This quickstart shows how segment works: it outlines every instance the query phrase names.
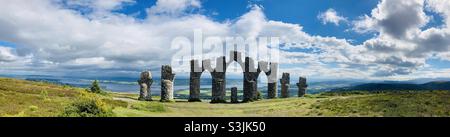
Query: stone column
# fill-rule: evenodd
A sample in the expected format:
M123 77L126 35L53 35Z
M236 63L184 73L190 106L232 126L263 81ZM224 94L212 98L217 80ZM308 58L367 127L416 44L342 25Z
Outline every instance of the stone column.
M211 103L226 103L225 97L226 93L226 69L227 65L226 63L225 56L223 56L216 59L216 67L212 70L213 69L207 70L211 72L212 82L212 94Z
M189 100L187 101L192 102L201 102L200 95L200 77L201 73L191 72L190 79L190 91Z
M175 74L172 73L172 69L170 65L163 65L161 71L161 102L170 102L174 101L173 94L173 83L175 75Z
M268 81L267 98L271 99L276 98L277 98L278 94L278 90L277 83L278 85L277 81L278 63L270 63L270 70L267 72L266 73Z
M257 86L257 81L253 81L252 84L252 89L253 87L252 92L253 101L256 101L260 99L259 96L259 94Z
M268 83L268 92L267 90L268 94L268 98L271 99L276 98L277 96L277 82L273 82L275 83Z
M280 79L281 87L281 98L288 98L289 96L290 79L289 73L283 73L282 75L282 79Z
M255 88L256 84L255 85L256 81L250 80L244 80L244 98L242 102L248 102L255 101L256 99L256 86Z
M308 85L306 83L306 78L304 77L299 77L299 82L295 84L298 86L298 97L302 97L306 94L306 90Z
M145 72L141 72L140 76L140 80L139 78L138 83L140 87L140 92L138 100L144 101L142 100L151 101L152 101L151 88L152 82L153 84L152 76L150 71L143 71Z
M237 87L232 87L231 90L231 103L238 103L239 101L238 100L238 96Z
M195 64L195 61L193 60L191 60L191 64L190 81L190 93L188 101L191 102L201 102L200 95L200 79L202 72L203 71L201 67L197 68L198 72L197 72L195 67L199 67Z
M252 88L251 86L252 81L244 79L243 84L243 98L242 102L251 102L252 100L252 96L251 92Z
M257 100L257 81L259 74L262 71L258 68L254 68L254 62L252 58L246 57L245 61L244 74L244 80L243 84L244 88L244 98L242 102L249 102Z
M225 83L226 85L225 72L213 72L211 73L212 77L212 94L211 103L226 103L225 96L226 94Z

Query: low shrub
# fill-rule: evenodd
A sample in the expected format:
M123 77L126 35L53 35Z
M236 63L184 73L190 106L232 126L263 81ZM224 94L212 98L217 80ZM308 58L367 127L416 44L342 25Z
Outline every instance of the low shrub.
M65 117L111 117L116 115L113 112L111 107L107 105L100 99L98 97L92 96L86 95L88 96L83 96L77 99L77 100L65 107L63 111L60 116Z
M96 79L91 85L91 86L88 91L94 93L102 93L103 92L100 86L98 81Z

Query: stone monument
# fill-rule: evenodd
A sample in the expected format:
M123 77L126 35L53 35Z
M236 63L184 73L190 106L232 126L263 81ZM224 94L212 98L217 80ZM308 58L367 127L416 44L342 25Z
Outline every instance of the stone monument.
M290 79L289 73L283 73L282 76L281 80L280 78L281 88L281 98L288 98L289 96Z
M196 60L191 60L190 64L191 69L190 76L190 92L188 101L191 102L201 102L200 95L200 78L202 74L203 70L203 67L199 66L199 62Z
M221 56L216 58L216 64L214 68L211 64L211 59L206 59L201 61L197 60L191 60L190 65L191 69L190 78L190 88L189 102L201 101L200 98L200 78L203 72L207 71L211 74L212 80L211 103L225 103L226 76L225 74L227 69L230 64L234 62L238 63L243 71L244 80L243 81L243 98L242 102L249 102L263 98L259 94L257 86L259 74L264 71L268 79L268 98L276 98L277 94L277 83L278 63L274 62L259 61L259 62L254 61L251 57L245 57L244 61L242 60L242 56L240 52L236 51L231 51L229 60L226 60L225 56Z
M231 103L239 103L238 98L237 87L232 87L231 90Z
M150 71L142 71L140 75L140 80L139 78L138 83L140 87L140 92L138 100L144 101L142 100L151 101L152 101L151 88L152 82L153 84L152 75Z
M173 92L173 85L175 74L172 73L172 69L170 65L163 65L161 69L161 102L170 102L174 101Z
M304 77L299 77L299 82L295 84L298 86L298 97L302 97L306 94L306 90L308 85L306 83L306 78Z

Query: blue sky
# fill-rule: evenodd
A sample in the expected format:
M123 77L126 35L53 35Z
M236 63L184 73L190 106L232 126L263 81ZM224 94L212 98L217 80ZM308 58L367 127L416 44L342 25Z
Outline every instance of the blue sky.
M221 0L204 0L202 3L202 10L195 10L191 11L194 12L206 15L217 21L226 21L235 19L249 11L249 5L256 4L264 8L264 12L267 18L288 23L301 24L304 28L305 31L313 35L330 36L341 38L353 39L356 43L360 43L372 37L372 34L367 34L361 35L347 30L349 26L347 25L336 26L332 24L321 24L317 17L318 14L325 11L330 8L337 10L343 15L350 19L355 19L364 14L370 14L371 10L378 4L378 0L364 0L366 1L356 0L337 1L335 0L316 0L310 1L306 0L283 0L282 2L275 0L231 0L227 1ZM156 4L156 0L137 0L135 4L124 6L124 8L114 11L122 14L133 15L140 19L144 19L146 16L145 9Z
M10 47L15 48L16 47L15 43L13 43L6 41L0 41L0 45L7 47Z
M159 66L171 61L180 51L169 49L170 39L179 36L192 37L193 29L202 29L205 36L227 36L232 35L253 36L276 35L282 38L282 45L296 43L297 45L285 47L281 51L281 71L309 77L313 79L374 79L403 80L427 77L450 77L450 34L449 21L450 11L445 7L450 6L450 1L430 0L347 0L343 1L331 0L166 0L84 0L78 1L56 0L39 0L28 3L24 0L6 2L0 14L0 74L97 75L97 76L114 75L120 76L135 75L148 68L158 74Z

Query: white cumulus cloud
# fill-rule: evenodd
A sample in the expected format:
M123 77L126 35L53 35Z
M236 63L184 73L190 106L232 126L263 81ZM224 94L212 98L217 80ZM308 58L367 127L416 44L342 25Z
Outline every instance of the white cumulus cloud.
M331 8L326 11L322 13L319 13L319 15L317 17L324 25L328 23L331 23L337 26L338 25L342 22L347 22L347 19L345 17L338 15L338 13L333 9Z
M426 60L432 58L445 59L450 60L450 30L447 25L424 29L423 27L430 21L424 10L439 13L445 20L449 18L449 11L441 6L449 3L432 0L412 0L408 1L398 0L382 0L372 11L370 15L361 15L360 19L352 21L353 29L360 33L377 33L374 37L358 45L351 44L348 40L334 37L326 37L308 34L300 24L287 23L268 19L264 13L264 9L256 5L251 6L248 12L237 18L222 22L216 21L205 15L193 11L202 8L201 1L195 0L158 0L155 5L147 8L147 17L143 19L137 19L132 16L112 11L121 8L126 4L134 4L133 0L95 1L30 0L10 0L3 3L0 13L0 40L17 44L17 48L0 47L0 73L21 72L75 73L88 74L116 73L127 75L138 75L139 71L147 69L158 71L160 66L164 64L170 64L172 57L181 52L187 55L190 51L182 47L174 49L170 47L172 41L175 37L182 36L193 39L194 30L198 29L203 31L204 37L211 36L225 37L230 36L257 37L264 36L268 37L273 36L279 37L281 44L280 55L282 67L280 71L310 76L316 78L324 77L333 78L401 78L415 74L425 74L430 75L427 66ZM317 17L324 22L338 25L347 20L331 8ZM85 13L82 9L86 7L94 11Z

